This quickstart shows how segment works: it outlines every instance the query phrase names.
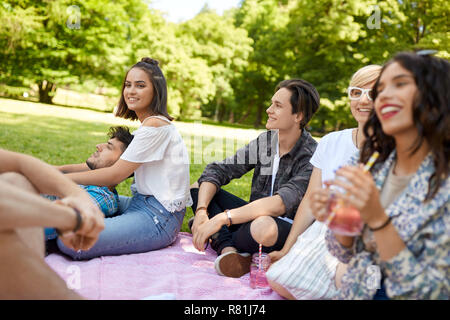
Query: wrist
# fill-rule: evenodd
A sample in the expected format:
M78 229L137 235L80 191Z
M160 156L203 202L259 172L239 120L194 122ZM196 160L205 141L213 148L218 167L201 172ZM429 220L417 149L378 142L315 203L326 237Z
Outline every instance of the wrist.
M366 223L370 230L371 229L376 229L381 226L386 222L389 217L385 214L384 210L377 210L379 211L375 214L372 214L370 218L371 219L367 219Z
M220 226L221 227L225 225L226 226L228 222L228 220L225 212L223 212L221 213L216 215L210 220L212 221L216 221Z
M200 212L201 212L205 213L208 217L209 215L207 211L207 206L198 206L195 211L194 215L196 215Z
M389 225L391 221L391 217L388 217L388 215L384 221L371 224L368 223L367 225L370 231L375 232L383 229Z
M223 217L224 223L222 223L228 227L230 227L233 223L231 215L231 211L228 209L226 209L223 213Z
M65 210L67 215L62 215L60 216L64 216L63 226L60 228L56 228L56 229L59 235L60 234L64 232L70 231L75 233L76 232L81 228L82 222L82 217L80 212L78 209L67 206L64 206L64 212Z
M283 256L285 255L289 252L290 248L290 246L286 247L287 246L283 247L280 251L280 252Z

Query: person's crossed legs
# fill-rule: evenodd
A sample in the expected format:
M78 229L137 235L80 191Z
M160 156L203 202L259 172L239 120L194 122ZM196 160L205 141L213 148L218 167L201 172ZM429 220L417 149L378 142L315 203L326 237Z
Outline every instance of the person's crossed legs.
M228 227L224 226L215 234L211 238L211 247L216 251L219 256L215 264L216 269L219 274L231 277L239 277L249 272L251 261L251 254L259 251L259 244L262 244L263 251L268 253L282 248L291 228L291 224L283 220L269 216L261 216L252 221L245 223ZM233 209L247 204L247 202L220 188L208 206L208 212L210 218L222 212L226 209ZM194 203L192 207L194 212L197 206L198 192L198 188L191 188L191 193Z

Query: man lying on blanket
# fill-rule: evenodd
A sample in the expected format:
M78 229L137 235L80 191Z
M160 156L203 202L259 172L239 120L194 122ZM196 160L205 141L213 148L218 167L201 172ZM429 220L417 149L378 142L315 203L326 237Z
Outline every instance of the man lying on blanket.
M61 172L66 173L78 172L92 170L112 166L121 156L131 142L133 138L127 127L118 126L116 127L110 127L108 134L109 141L96 145L97 151L90 156L84 163L56 166ZM91 197L106 217L111 217L118 211L118 194L114 186L104 186L80 185ZM45 228L45 234L46 240L52 240L57 238L57 234L55 228ZM45 195L43 196L51 200L57 200L56 196Z

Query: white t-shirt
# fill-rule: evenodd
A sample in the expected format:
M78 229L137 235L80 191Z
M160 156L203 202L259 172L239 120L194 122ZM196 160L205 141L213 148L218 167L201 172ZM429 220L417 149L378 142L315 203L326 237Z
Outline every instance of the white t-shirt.
M277 140L276 149L276 153L274 157L272 171L271 191L271 195L272 197L273 193L274 184L279 167L280 160L279 153L279 149L278 132L277 134ZM291 224L293 223L293 220L289 218L285 217L278 216L277 218L285 221Z
M322 182L333 179L335 175L334 171L339 167L348 163L350 159L358 150L353 142L352 135L353 129L345 129L340 131L330 133L324 136L319 142L316 150L310 160L310 163L315 167L321 170L322 178Z
M276 146L277 148L276 153L274 157L274 159L272 171L272 175L271 190L271 194L270 194L272 197L273 193L274 183L275 181L279 166L280 159L279 154L279 143L278 141Z
M186 147L182 138L173 124L170 124L159 127L141 126L132 133L134 137L132 141L120 158L127 161L137 163L143 163L135 172L135 186L138 193L145 195L152 195L170 212L179 211L192 204L190 193L189 159ZM166 121L170 123L168 119L158 116L154 116Z

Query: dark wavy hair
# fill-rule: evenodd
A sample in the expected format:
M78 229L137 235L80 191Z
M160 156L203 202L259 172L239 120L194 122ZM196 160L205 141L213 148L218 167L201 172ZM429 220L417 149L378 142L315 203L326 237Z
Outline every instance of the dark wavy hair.
M431 176L426 200L431 199L438 191L442 182L449 174L450 132L450 64L447 60L429 55L424 55L412 52L400 52L384 65L378 78L373 88L374 101L377 97L380 78L386 68L394 62L398 63L413 74L418 91L413 103L413 122L418 131L418 137L411 147L411 154L416 153L425 140L430 146L436 172ZM395 141L393 137L385 134L376 114L373 110L363 129L366 139L360 155L360 162L366 163L373 152L377 150L380 154L375 164L384 162L395 147Z
M282 88L286 88L291 92L291 96L290 101L292 108L292 114L301 113L304 115L300 123L300 129L303 129L309 122L312 117L318 109L320 105L320 96L316 88L310 83L304 80L300 79L288 79L280 82L276 87L275 92Z
M123 153L124 152L133 139L134 137L130 132L128 127L122 126L114 126L110 127L107 135L109 139L113 139L115 138L120 141L123 145L121 148Z
M158 61L147 57L144 57L137 63L130 68L126 74L122 86L121 95L115 115L122 118L134 120L139 119L134 111L129 109L125 101L123 94L126 79L129 71L134 68L138 68L146 72L153 86L154 97L149 107L150 112L154 115L162 115L170 120L174 119L168 114L167 107L167 87L166 80L161 69L160 70Z

